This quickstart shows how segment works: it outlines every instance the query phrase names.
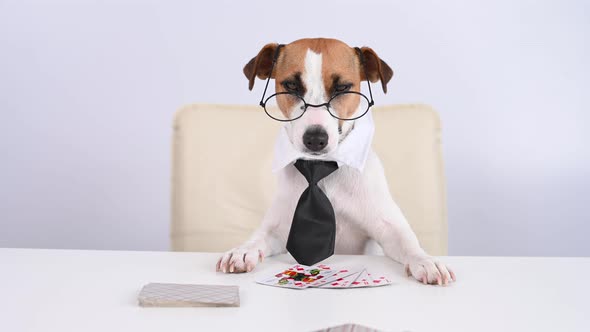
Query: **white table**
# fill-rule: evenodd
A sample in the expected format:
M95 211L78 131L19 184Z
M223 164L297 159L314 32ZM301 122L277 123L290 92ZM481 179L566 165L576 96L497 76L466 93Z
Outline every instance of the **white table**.
M226 275L214 272L214 267L218 254L198 253L0 249L0 331L142 331L309 331L349 322L354 322L390 331L590 331L590 258L446 257L442 259L455 269L458 281L450 287L425 286L405 277L402 267L387 258L378 256L333 256L326 263L336 265L363 265L372 270L389 271L396 284L384 287L346 290L330 289L290 290L256 284L253 280L257 274L269 274L293 263L292 258L284 255L267 259L250 274ZM136 297L141 287L148 282L219 284L235 284L240 286L241 308L142 308L137 305Z

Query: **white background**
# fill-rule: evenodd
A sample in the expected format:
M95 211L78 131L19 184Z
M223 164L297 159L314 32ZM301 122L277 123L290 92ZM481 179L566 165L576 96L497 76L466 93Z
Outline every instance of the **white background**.
M371 46L396 71L387 95L377 92L374 98L381 104L425 102L435 107L441 115L448 190L450 255L590 255L590 146L588 97L590 90L590 5L583 1L335 1L246 1L12 1L0 0L0 247L28 247L167 250L170 201L170 151L171 125L174 111L185 103L201 102L255 104L260 96L262 83L249 93L241 68L267 42L288 42L303 37L335 37L355 46Z

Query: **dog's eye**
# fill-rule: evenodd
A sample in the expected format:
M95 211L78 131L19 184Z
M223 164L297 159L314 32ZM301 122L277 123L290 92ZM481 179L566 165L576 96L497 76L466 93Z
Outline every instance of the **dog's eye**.
M297 83L288 81L286 82L284 82L283 85L286 90L290 92L299 92L299 86Z
M334 86L334 93L341 93L350 90L350 89L352 86L352 84L339 84Z

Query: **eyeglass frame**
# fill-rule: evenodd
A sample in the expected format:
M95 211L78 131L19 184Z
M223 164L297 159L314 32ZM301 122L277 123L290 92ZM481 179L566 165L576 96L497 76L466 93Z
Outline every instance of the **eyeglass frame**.
M259 104L264 110L267 115L274 120L282 122L290 122L302 117L310 106L315 108L326 107L326 109L331 116L340 120L347 121L351 121L356 120L365 115L374 104L374 102L370 84L366 70L366 62L361 50L359 47L355 47L362 65L369 90L370 100L363 93L355 91L346 91L334 94L326 103L314 105L315 104L308 104L303 97L298 94L290 92L279 92L271 95L265 101L265 97L272 74L280 53L280 49L286 45L280 43L275 51L275 52L269 74L261 100ZM272 98L279 95L290 95L298 98L303 102L304 106L303 112L298 117L291 119L279 119L272 116L269 113L266 109L266 103ZM346 119L340 118L334 115L330 110L330 105L331 101L340 96L348 94L357 94L364 98L368 101L368 107L362 114L354 118Z

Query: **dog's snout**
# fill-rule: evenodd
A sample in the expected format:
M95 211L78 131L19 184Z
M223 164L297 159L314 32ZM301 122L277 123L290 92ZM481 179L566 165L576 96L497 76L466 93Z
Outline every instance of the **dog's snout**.
M303 136L303 142L306 148L314 152L318 152L322 150L327 146L329 137L328 134L324 128L320 126L312 126L306 130Z

